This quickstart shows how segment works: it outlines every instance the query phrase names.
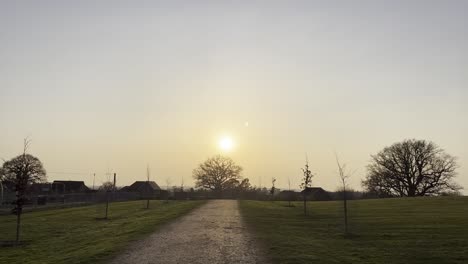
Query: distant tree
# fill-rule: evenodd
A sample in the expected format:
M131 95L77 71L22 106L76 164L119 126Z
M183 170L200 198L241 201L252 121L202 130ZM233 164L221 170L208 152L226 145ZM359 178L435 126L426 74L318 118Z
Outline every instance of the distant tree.
M241 180L238 186L239 191L243 192L248 191L252 188L250 182L248 178L245 178Z
M105 214L103 218L104 219L108 219L109 204L110 204L111 197L111 193L115 191L116 189L115 183L110 181L106 181L99 187L99 191L101 192L105 192L106 194L106 199Z
M272 178L272 186L270 190L270 195L273 197L275 193L276 188L275 187L276 178Z
M444 191L446 192L442 192L438 195L443 196L459 197L464 195L459 191Z
M303 173L303 178L300 187L303 191L303 199L304 215L307 215L307 203L306 205L307 199L307 188L310 188L312 185L312 177L314 176L310 170L309 169L308 159L306 157L306 163L305 168L302 169Z
M26 192L29 186L34 183L46 181L46 172L41 161L37 158L27 153L30 143L30 139L24 139L23 154L20 155L4 163L1 170L2 178L9 181L13 182L15 186L16 197L14 203L15 207L12 212L17 215L16 243L19 244L20 238L21 215L22 215L23 206L26 200Z
M415 196L436 195L449 191L457 191L462 188L452 181L456 174L457 163L455 158L446 153L434 143L423 140L416 140L412 139L397 143L385 148L376 155L372 155L372 161L368 168L368 174L366 178L362 183L363 187L370 193L374 193L380 196L407 196L411 197Z
M114 186L113 182L109 181L105 181L107 182L103 182L101 186L99 187L99 191L104 192L109 192L114 191Z
M238 181L236 180L235 186L232 192L231 192L233 195L233 197L240 198L244 198L249 195L249 194L252 190L252 187L248 178L245 178L240 181Z
M196 187L200 187L214 191L217 195L221 195L225 190L232 188L233 184L241 180L241 176L242 168L236 164L231 158L218 155L213 157L200 164L197 168L193 170L193 176L196 181Z
M345 234L348 234L348 216L347 197L347 181L350 176L350 175L346 169L346 164L341 164L340 162L337 154L335 154L336 161L338 169L338 173L342 186L342 193L344 217Z
M355 190L346 185L346 197L347 201L352 200L367 198L372 198L366 195L364 192ZM338 187L335 192L329 192L329 194L333 201L334 200L343 200L343 196L344 192L342 187Z

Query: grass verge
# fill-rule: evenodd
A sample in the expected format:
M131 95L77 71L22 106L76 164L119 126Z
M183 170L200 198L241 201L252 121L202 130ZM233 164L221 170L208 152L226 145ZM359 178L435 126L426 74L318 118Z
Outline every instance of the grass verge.
M241 201L240 206L243 218L266 248L267 253L274 263L413 263L468 263L468 197L439 197L435 198L410 198L350 201L349 206L349 214L350 236L343 236L342 202L308 202L309 217L303 216L302 203L294 203L295 207L287 207L287 202Z
M104 205L100 204L91 206L33 212L24 214L22 218L22 240L29 242L25 245L18 247L8 247L0 248L0 263L100 263L109 259L121 250L132 241L140 239L145 235L154 231L162 225L188 212L203 203L202 201L173 201L166 203L159 201L152 201L150 210L144 209L146 201L111 203L109 211L109 220L97 220L104 215ZM12 240L15 236L16 218L12 215L0 216L0 240Z

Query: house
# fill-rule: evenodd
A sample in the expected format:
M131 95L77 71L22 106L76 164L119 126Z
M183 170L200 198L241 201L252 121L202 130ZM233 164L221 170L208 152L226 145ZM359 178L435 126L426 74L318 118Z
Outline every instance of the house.
M52 184L52 189L51 189L53 193L82 193L89 192L90 190L84 183L83 181L64 181L58 180L60 181L54 181Z
M331 200L329 193L320 187L307 187L305 190L301 191L302 196L305 193L308 200L317 201L327 201Z
M127 186L122 188L121 191L130 192L134 192L150 194L158 194L161 192L161 188L153 181L137 181L132 184L133 185Z

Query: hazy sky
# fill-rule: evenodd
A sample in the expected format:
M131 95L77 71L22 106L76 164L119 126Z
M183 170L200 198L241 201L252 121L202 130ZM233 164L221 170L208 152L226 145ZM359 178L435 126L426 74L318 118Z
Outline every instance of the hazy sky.
M96 173L96 185L103 183L107 170L118 173L118 185L125 185L137 180L145 180L146 166L150 166L153 180L164 187L168 178L172 185L180 185L182 177L186 186L193 185L192 170L205 159L220 152L217 143L220 136L227 134L235 140L235 148L229 155L245 168L244 175L255 185L270 186L271 177L278 178L277 185L284 189L290 176L293 189L298 187L306 152L309 157L311 168L316 175L313 184L332 191L339 185L334 158L334 150L350 168L358 169L351 180L351 187L359 188L371 155L392 143L408 138L432 140L460 160L458 182L468 189L468 15L468 1L148 1L0 1L0 157L8 160L22 151L22 138L29 136L32 140L31 152L43 161L50 180L84 180L92 186L92 173Z

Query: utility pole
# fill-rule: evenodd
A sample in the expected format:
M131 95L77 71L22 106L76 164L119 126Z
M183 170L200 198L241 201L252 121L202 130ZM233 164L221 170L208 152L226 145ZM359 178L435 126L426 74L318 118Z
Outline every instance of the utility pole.
M95 188L95 179L96 173L94 173L93 176L93 188L92 188L94 192Z

